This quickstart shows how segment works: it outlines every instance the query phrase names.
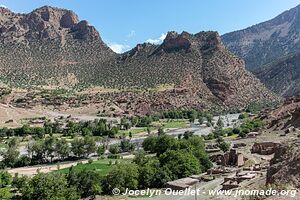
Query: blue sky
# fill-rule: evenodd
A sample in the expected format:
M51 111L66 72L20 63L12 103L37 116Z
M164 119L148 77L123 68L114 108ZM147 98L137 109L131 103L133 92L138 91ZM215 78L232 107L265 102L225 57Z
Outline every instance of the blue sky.
M103 40L108 44L116 51L124 51L134 47L137 43L142 43L146 41L155 42L160 42L166 32L172 30L180 32L184 30L192 33L196 33L200 31L214 30L222 34L232 31L237 30L265 21L274 17L282 12L300 4L300 0L84 0L0 0L0 5L3 5L16 12L29 12L36 8L46 5L70 9L77 13L81 19L85 19L91 24L95 26L100 33Z

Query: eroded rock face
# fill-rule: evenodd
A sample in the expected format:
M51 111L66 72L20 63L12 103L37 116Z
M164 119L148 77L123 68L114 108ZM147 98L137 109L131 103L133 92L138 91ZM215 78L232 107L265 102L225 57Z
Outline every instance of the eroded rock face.
M300 154L299 143L296 143L292 144L279 146L276 148L274 158L270 161L270 166L267 173L267 184L273 184L284 185L286 184L294 186L298 188L300 188Z
M268 125L268 129L281 130L286 131L290 129L300 128L300 96L298 95L286 99L283 103L276 108L272 110L268 110L263 113L261 113L261 118L265 120Z
M45 6L35 10L28 14L20 14L12 12L7 9L1 8L0 13L0 40L4 43L21 43L28 44L42 40L58 40L63 43L69 40L77 39L78 40L101 40L99 35L95 28L91 26L85 21L80 21L77 15L73 12L69 10L55 8L47 6Z

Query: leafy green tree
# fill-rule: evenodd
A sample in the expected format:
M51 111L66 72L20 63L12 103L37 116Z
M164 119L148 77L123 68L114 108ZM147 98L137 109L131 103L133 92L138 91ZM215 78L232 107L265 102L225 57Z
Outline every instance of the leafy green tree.
M150 158L152 159L147 159L147 160L144 164L140 165L139 170L139 187L142 188L152 188L157 186L156 176L160 167L160 165L159 160L155 158Z
M93 137L87 136L85 136L84 139L84 143L85 155L87 156L91 154L96 152L97 148L96 143Z
M212 124L213 116L211 114L207 113L205 116L205 118L206 118L208 123Z
M45 139L43 143L44 146L44 150L47 158L51 157L49 158L51 158L51 163L54 156L55 148L55 142L56 142L54 137L48 137L46 138Z
M100 145L99 147L98 145L97 151L97 155L100 156L104 155L106 149L104 145Z
M55 147L56 153L58 157L62 160L63 160L69 156L70 152L70 147L67 140L63 138L61 139L56 140Z
M163 166L167 167L172 173L172 175L174 179L186 177L190 176L194 174L198 174L201 173L200 163L197 159L192 153L185 150L173 151L175 150L169 150L159 156L160 164Z
M0 188L0 199L3 200L8 200L12 199L13 195L10 190L11 189L7 187L5 188Z
M158 130L158 136L164 135L165 133L163 128L161 127L159 127Z
M161 155L162 154L168 150L175 150L179 149L179 144L175 138L171 136L165 135L157 137L157 140L155 148L155 153L156 151L157 155Z
M150 136L148 137L144 140L142 144L143 148L146 151L150 151L148 152L154 153L156 148L157 139L158 138L154 136Z
M230 144L226 142L222 142L219 144L219 148L224 152L226 152L230 150Z
M18 167L29 166L31 163L31 158L26 155L21 155L18 159L14 167Z
M116 154L120 153L121 150L119 145L117 144L113 144L115 145L111 145L109 148L109 152L112 154Z
M95 195L99 195L102 191L101 182L102 178L100 174L94 171L87 171L75 172L71 169L68 176L68 184L76 188L78 192L82 198L91 197L95 197Z
M121 118L121 120L120 125L126 130L130 129L132 125L132 123L129 119L124 117L125 118Z
M34 135L35 135L40 139L44 138L45 136L45 129L41 127L36 127L32 130L34 131Z
M80 157L84 157L84 156L86 153L85 147L85 143L83 139L79 138L75 138L71 143L71 150L75 156Z
M13 180L11 175L6 171L0 171L0 188L3 188L8 186L11 185L12 181Z
M28 181L28 184L24 185L20 190L23 199L26 200L51 200L55 199L64 200L78 200L79 198L76 191L74 187L68 187L68 185L67 180L63 174L47 174L39 173Z
M121 192L125 192L126 188L133 189L138 189L138 183L139 177L138 166L135 164L128 163L120 164L114 166L113 168L106 177L104 184L104 188L103 188L106 193L111 194L112 190L116 188L120 189Z
M120 149L121 147L122 152L130 152L134 151L135 147L135 145L128 140L124 139L125 140L122 140L120 144Z
M17 148L15 147L8 147L7 151L3 152L2 151L3 162L4 162L6 166L10 167L14 167L18 160L18 158L20 154Z

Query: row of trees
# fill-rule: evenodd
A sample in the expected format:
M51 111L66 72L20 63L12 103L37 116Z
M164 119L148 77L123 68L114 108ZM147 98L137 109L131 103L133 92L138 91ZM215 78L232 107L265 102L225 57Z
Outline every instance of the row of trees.
M2 152L3 159L0 163L1 168L10 167L18 167L31 165L52 162L55 157L58 160L64 160L72 156L79 158L87 157L91 154L96 152L99 156L105 154L105 146L103 145L97 146L94 138L89 136L85 136L84 138L76 138L69 143L66 139L63 138L61 139L50 137L43 139L36 140L28 144L28 155L21 155L20 157L20 152L18 150L18 142L16 138L11 139L9 143L6 151Z
M68 121L65 128L60 122L45 122L43 127L30 127L29 125L25 125L19 128L4 128L0 129L0 137L15 136L23 136L32 135L36 138L44 138L45 134L51 135L54 133L60 133L66 136L73 136L77 135L88 136L86 135L93 136L107 136L113 138L118 134L119 128L114 126L113 126L104 119L82 122L77 123L72 121Z

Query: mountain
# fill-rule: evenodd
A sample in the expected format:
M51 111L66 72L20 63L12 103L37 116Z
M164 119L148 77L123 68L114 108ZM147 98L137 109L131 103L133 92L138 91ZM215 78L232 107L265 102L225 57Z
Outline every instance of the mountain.
M299 94L300 90L300 50L299 53L293 54L283 57L282 57L255 70L254 72L256 75L268 88L281 96L287 97L292 96L296 94Z
M86 21L80 21L77 15L69 10L54 8L45 6L35 10L28 14L17 14L5 8L0 8L0 80L5 83L23 87L30 85L56 85L60 84L67 85L75 85L80 82L85 84L87 80L94 80L94 70L100 65L109 67L109 64L105 65L110 59L116 55L102 40L97 30ZM98 77L101 78L101 73Z
M280 95L285 96L291 96L298 93L300 90L299 79L300 73L298 64L300 51L300 5L296 7L284 12L273 19L250 27L243 30L236 31L223 35L222 39L226 47L231 51L245 60L246 64L246 68L253 72L268 88Z
M126 69L117 76L125 77L126 83L129 87L139 85L143 87L152 87L163 84L174 84L179 87L189 88L193 88L195 94L207 98L216 98L217 102L221 102L226 105L244 105L249 101L270 98L270 92L249 72L244 68L244 61L240 59L227 50L222 43L220 36L217 32L200 32L196 34L169 32L161 45L143 44L139 45L130 51L123 54L116 60L120 69Z
M300 48L300 5L296 7L284 12L273 19L250 27L245 29L225 34L222 37L223 42L228 49L245 60L247 69L252 70L275 60L280 57L285 56L292 53L299 52Z
M1 7L0 22L0 81L14 87L29 87L42 86L79 88L99 86L111 89L141 91L142 101L146 100L148 104L169 104L175 106L191 107L192 106L199 107L210 105L227 106L231 107L236 106L242 107L252 102L262 102L277 99L264 85L249 72L245 68L243 60L237 57L225 48L217 32L201 32L196 34L169 32L161 45L155 45L147 43L138 45L130 51L120 54L113 53L102 40L96 29L85 21L80 21L77 15L71 11L46 6L35 10L28 14L17 14ZM116 99L121 98L118 93ZM168 98L173 99L166 103ZM147 95L143 96L146 91Z

